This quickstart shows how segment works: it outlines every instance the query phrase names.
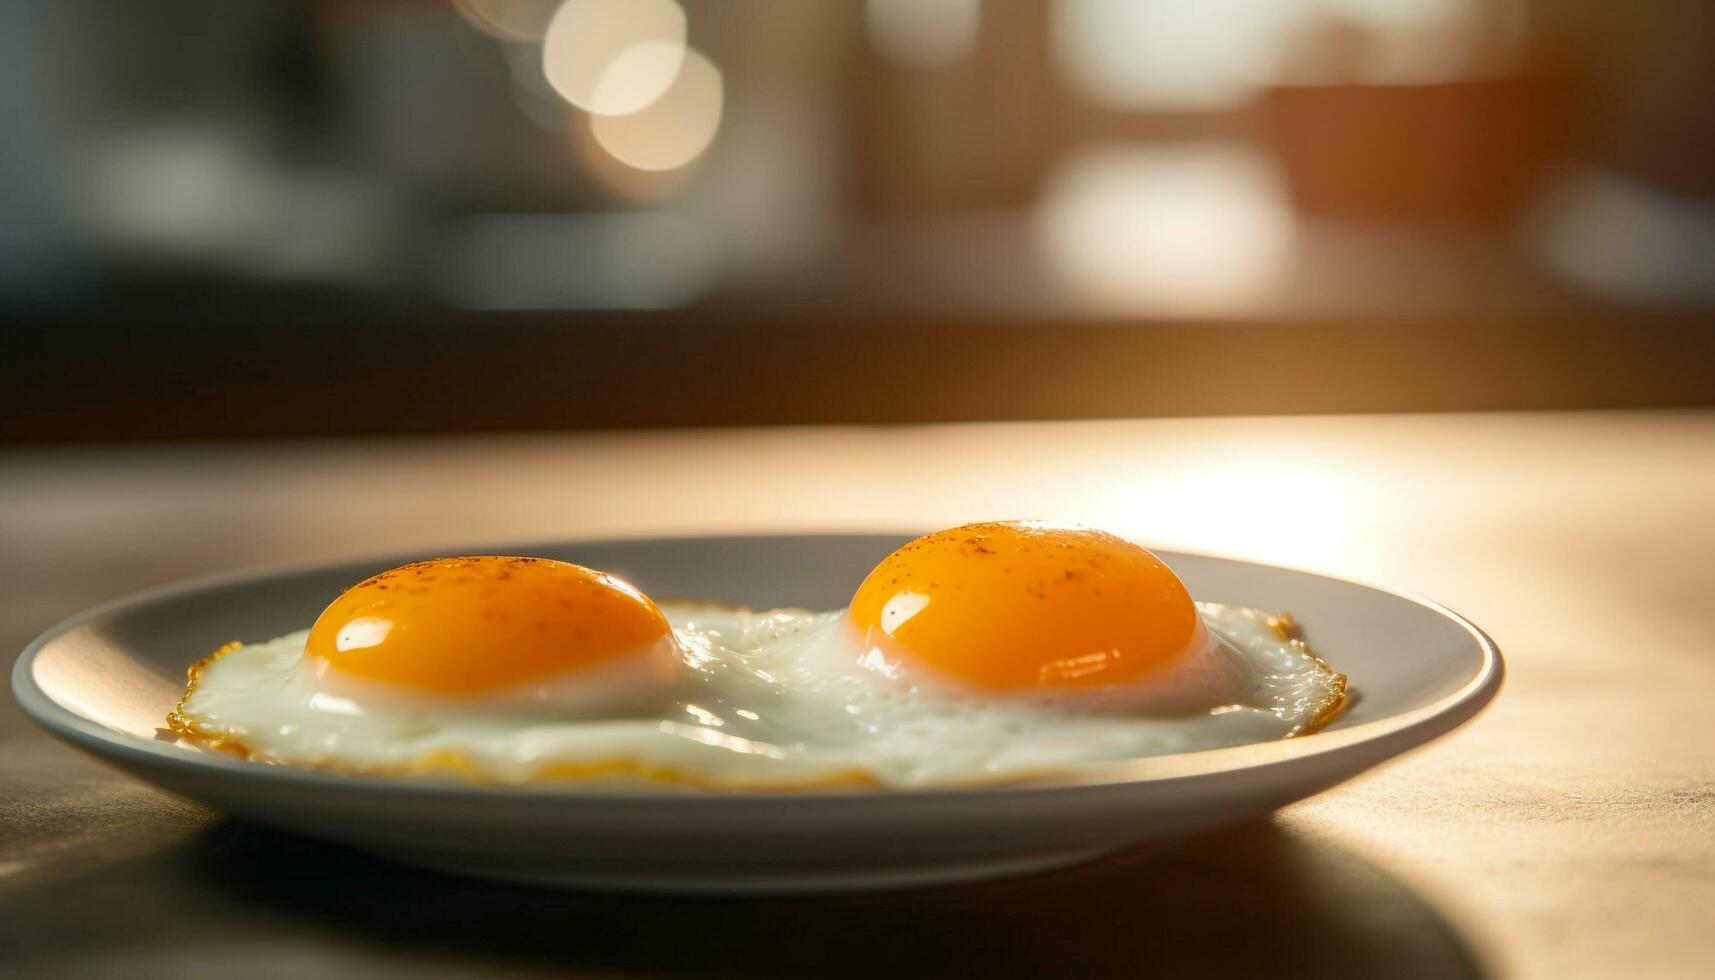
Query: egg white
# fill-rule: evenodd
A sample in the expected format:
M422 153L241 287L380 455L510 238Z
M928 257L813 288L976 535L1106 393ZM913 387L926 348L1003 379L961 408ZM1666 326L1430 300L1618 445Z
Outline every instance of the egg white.
M909 787L1006 781L1064 770L1079 763L1187 752L1286 738L1312 730L1339 708L1346 682L1264 613L1211 603L1197 604L1211 638L1206 648L1155 682L1146 698L1126 690L994 697L930 677L860 666L841 626L843 611L749 610L691 603L663 603L685 667L677 678L644 690L631 683L620 700L432 697L373 685L331 692L302 666L307 630L228 651L201 664L171 724L193 741L228 749L262 761L369 774L457 775L505 785L580 778L606 785L654 784L719 788L807 788L847 784ZM537 686L543 690L575 688L576 674Z

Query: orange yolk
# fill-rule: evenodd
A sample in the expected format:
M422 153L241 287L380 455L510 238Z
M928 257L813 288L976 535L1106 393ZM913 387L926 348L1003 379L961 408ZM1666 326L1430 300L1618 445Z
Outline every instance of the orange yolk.
M314 667L396 685L452 695L476 694L559 674L651 648L670 634L670 626L655 604L626 582L575 564L536 558L480 556L437 559L410 564L376 575L343 592L319 617L308 636L306 652Z
M860 586L849 607L848 622L861 631L864 647L906 664L924 664L982 689L1094 688L1133 681L1160 671L1207 640L1203 625L1185 585L1151 552L1105 532L1021 522L977 523L933 533L910 542L883 559Z

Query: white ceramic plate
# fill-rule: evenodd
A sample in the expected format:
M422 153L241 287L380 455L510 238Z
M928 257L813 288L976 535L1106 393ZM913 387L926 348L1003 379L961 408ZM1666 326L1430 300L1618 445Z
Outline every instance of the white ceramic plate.
M799 794L595 792L568 785L511 789L421 780L359 778L252 763L180 744L160 728L183 687L185 667L226 641L267 639L308 625L340 588L414 556L220 577L154 591L106 604L55 627L27 647L13 670L12 691L27 714L50 732L136 776L229 814L413 863L458 873L576 886L683 891L819 890L943 882L1052 867L1137 844L1253 819L1334 785L1467 721L1495 695L1503 676L1499 651L1475 625L1426 600L1302 572L1199 555L1159 552L1198 598L1294 614L1316 651L1350 678L1356 700L1325 730L1300 739L1082 767L1068 779L1007 788L823 792ZM705 597L754 606L840 607L872 565L908 535L785 535L512 545L487 551L559 558L617 572L652 594Z

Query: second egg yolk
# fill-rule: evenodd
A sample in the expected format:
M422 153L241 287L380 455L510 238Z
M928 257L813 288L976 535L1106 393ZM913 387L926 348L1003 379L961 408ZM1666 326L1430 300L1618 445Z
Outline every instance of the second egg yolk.
M1024 522L996 522L967 525L926 535L906 544L879 563L857 590L848 611L848 623L860 632L863 645L905 665L920 664L979 688L1000 691L1052 688L1095 688L1138 680L1166 668L1207 640L1201 619L1185 586L1156 556L1141 547L1105 532Z

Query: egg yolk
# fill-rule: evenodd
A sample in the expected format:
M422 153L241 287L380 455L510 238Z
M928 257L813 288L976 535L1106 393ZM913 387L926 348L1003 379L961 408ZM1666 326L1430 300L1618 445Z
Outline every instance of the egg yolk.
M385 683L451 695L477 694L564 673L651 648L671 634L669 624L654 603L626 582L582 566L548 559L496 556L441 558L410 564L375 575L345 591L316 620L305 647L312 666Z
M848 610L848 624L861 631L865 653L878 650L888 661L927 665L981 689L1097 688L1137 680L1162 670L1207 641L1204 627L1186 587L1156 556L1141 547L1104 532L1029 522L977 523L933 533L910 542L886 557L861 584Z

